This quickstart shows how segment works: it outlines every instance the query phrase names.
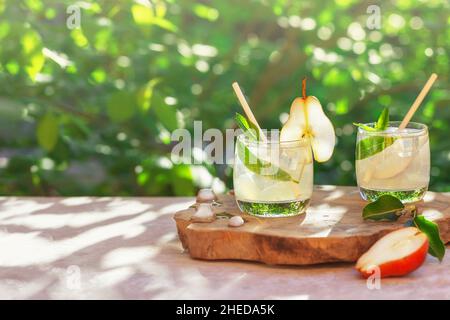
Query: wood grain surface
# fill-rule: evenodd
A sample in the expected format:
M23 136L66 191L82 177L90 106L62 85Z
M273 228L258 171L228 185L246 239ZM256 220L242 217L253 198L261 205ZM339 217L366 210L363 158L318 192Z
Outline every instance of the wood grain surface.
M191 207L176 213L174 217L179 237L184 247L193 258L209 260L223 260L227 259L257 261L269 264L290 265L306 265L333 262L354 262L377 240L388 232L401 228L409 217L402 217L396 222L382 222L364 221L361 217L362 208L367 203L361 199L356 187L316 186L311 203L306 213L300 216L280 218L259 218L240 212L232 195L219 195L219 201L222 205L214 208L219 218L210 223L192 223L191 218L196 208ZM441 236L445 243L450 242L450 194L428 192L424 200L417 205L425 216L439 224ZM228 215L241 215L247 223L237 228L228 227Z

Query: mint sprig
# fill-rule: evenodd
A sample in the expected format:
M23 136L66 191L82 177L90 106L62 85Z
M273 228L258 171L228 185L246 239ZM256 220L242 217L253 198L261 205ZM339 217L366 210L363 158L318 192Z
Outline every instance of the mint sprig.
M243 142L238 140L237 143L237 153L239 158L249 170L256 174L280 181L291 181L295 183L299 183L299 180L294 178L287 172L271 163L260 158L252 152L250 150ZM256 142L260 140L260 133L258 129L246 119L243 115L236 113L235 120L238 125L250 141L254 141Z
M371 136L361 140L357 143L356 150L356 160L361 160L372 156L382 151L393 144L396 139L392 137L376 136Z
M386 130L389 123L389 110L386 106L378 118L377 122L374 124L374 128L367 125L360 123L353 123L354 125L359 127L367 131L375 132L378 131L382 131Z
M239 113L236 113L235 118L235 120L238 125L243 131L246 136L250 139L256 141L260 140L260 133L258 129L253 123L249 122L246 117L245 117Z
M367 158L376 154L382 151L393 144L396 138L392 137L379 135L373 135L360 140L357 144L356 149L356 160L361 160ZM359 127L366 131L373 132L383 131L387 129L389 122L389 108L384 108L373 128L364 124L358 123L353 123L354 125Z
M382 131L386 130L389 122L389 109L386 107L385 107L379 117L376 124L375 123L375 128L380 131Z
M440 236L438 225L434 222L427 219L422 215L419 215L415 205L411 205L409 210L405 210L405 207L399 199L390 195L383 195L375 201L368 204L364 207L362 215L364 220L385 221L396 221L401 216L407 212L412 212L412 219L405 223L405 226L413 226L417 228L427 236L429 241L429 246L428 253L442 261L446 251L445 246Z

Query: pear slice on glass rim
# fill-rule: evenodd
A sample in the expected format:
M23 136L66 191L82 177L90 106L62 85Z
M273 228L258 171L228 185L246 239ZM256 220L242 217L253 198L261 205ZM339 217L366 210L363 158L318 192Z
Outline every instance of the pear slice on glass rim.
M292 103L288 120L284 125L280 134L280 141L285 142L298 140L304 138L308 138L310 141L315 161L324 162L330 159L333 153L336 140L335 135L334 128L331 122L325 114L319 101L315 96L308 96L301 98L296 98Z

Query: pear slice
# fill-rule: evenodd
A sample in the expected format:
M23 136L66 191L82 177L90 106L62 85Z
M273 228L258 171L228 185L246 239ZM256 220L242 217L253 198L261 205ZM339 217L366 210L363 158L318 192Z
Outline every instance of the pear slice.
M280 133L280 141L284 142L297 140L303 138L309 138L315 160L319 162L324 162L330 159L333 153L335 142L335 134L333 126L331 122L325 114L319 101L315 96L309 96L308 97L296 98L291 105L290 114Z
M386 148L382 151L368 158L360 160L359 167L365 171L363 176L362 183L367 183L372 179L386 179L395 177L407 169L416 157L428 140L420 138L417 145L410 145L416 141L413 139L397 138L394 143Z
M367 168L363 180L369 182L372 178L379 179L387 179L396 176L405 170L410 164L413 159L413 154L404 155L404 141L400 139L394 142L393 144L382 151L369 158L361 160L362 167Z
M417 269L422 265L426 258L429 246L429 241L427 235L414 227L402 228L387 234L381 238L365 253L357 260L356 268L365 279L372 276L376 271L381 278L393 276L403 276Z

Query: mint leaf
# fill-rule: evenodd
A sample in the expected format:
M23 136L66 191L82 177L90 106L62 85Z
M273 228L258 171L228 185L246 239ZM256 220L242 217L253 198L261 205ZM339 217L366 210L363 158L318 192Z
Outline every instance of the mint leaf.
M370 132L383 131L387 129L389 122L389 110L386 106L383 110L374 126L372 127L365 124L359 123L353 123L353 125L357 126L365 130Z
M260 175L276 180L281 181L292 181L298 184L299 180L294 178L287 172L280 168L275 166L269 162L261 159L251 152L249 148L241 141L237 140L237 150L238 156L247 168L254 173ZM250 140L255 141L259 141L259 130L252 124L242 115L236 112L235 119L239 127L242 129L244 133ZM274 174L267 174L267 172L273 172Z
M361 160L374 155L382 151L394 143L395 139L394 137L376 136L370 136L357 142L356 149L356 160Z
M386 107L385 107L379 117L376 124L375 125L375 129L380 130L378 131L383 131L387 129L389 121L389 109Z
M251 139L257 141L259 140L259 130L252 124L247 121L247 118L242 115L238 113L236 113L235 118L235 120L238 125L246 136Z
M439 261L442 261L445 254L446 249L444 244L439 234L439 229L437 224L431 221L426 219L423 215L419 215L414 218L413 222L417 228L427 235L429 242L429 251L428 249L429 254L439 259Z
M384 136L369 136L357 142L356 151L356 160L361 160L368 157L372 156L382 151L394 143L395 139L394 137ZM383 131L387 129L389 122L389 108L384 108L373 128L363 124L355 123L353 124L367 131L372 132Z
M377 129L361 123L353 123L353 125L357 126L363 129L364 130L372 132L377 131Z
M237 151L239 159L243 162L247 169L248 169L254 173L268 178L280 181L291 181L297 184L299 181L291 176L289 173L267 161L265 161L259 158L253 153L250 150L243 142L238 140L237 143ZM271 175L266 173L269 171L275 173Z
M364 207L362 215L364 220L387 221L395 221L402 215L402 211L404 208L404 206L400 200L393 196L389 195L383 195L375 201L370 203Z

